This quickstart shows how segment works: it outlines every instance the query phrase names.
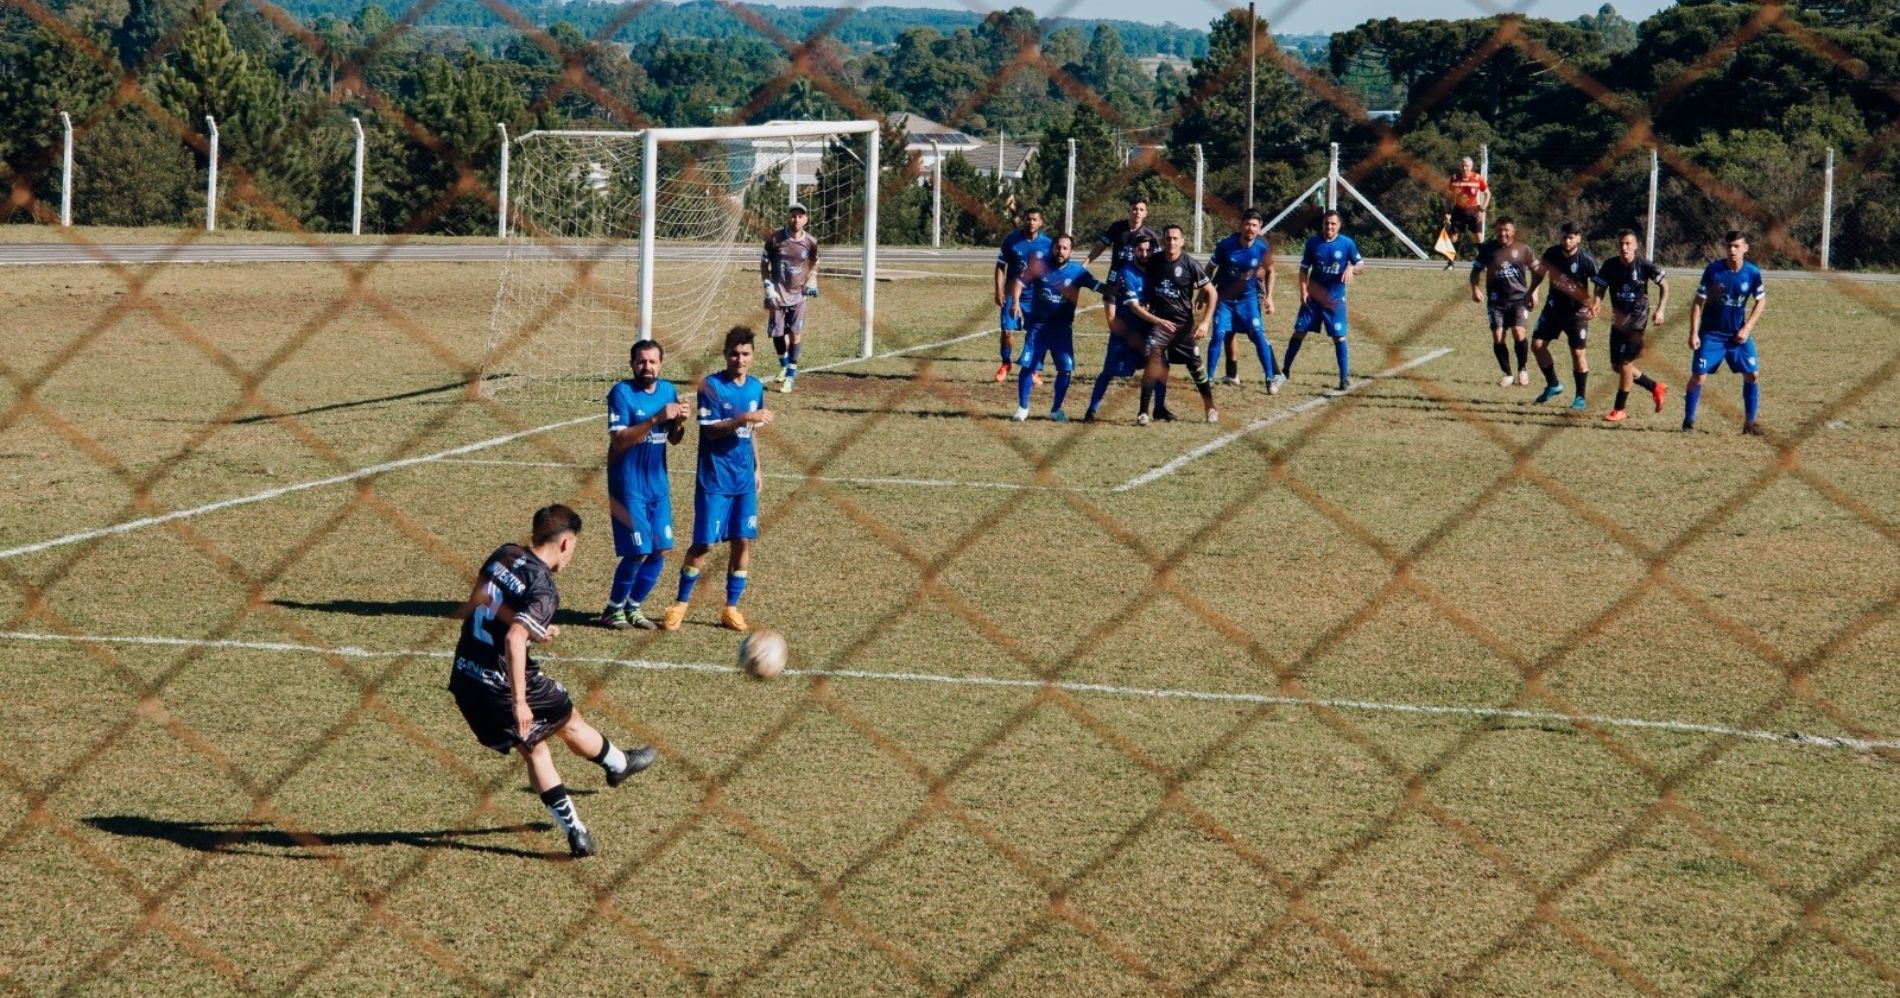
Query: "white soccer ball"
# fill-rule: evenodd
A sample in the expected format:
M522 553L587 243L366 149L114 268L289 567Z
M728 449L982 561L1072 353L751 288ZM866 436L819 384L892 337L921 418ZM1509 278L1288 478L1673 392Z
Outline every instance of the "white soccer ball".
M738 666L748 676L757 680L767 680L779 675L786 665L788 654L787 644L783 636L776 631L762 630L750 633L741 641L738 651Z

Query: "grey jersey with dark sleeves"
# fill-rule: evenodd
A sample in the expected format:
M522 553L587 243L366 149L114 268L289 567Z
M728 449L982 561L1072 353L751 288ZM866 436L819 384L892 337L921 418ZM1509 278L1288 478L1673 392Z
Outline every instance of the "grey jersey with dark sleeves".
M784 306L794 306L805 301L805 288L815 281L818 263L818 244L808 230L794 238L787 229L779 229L766 239L761 258Z

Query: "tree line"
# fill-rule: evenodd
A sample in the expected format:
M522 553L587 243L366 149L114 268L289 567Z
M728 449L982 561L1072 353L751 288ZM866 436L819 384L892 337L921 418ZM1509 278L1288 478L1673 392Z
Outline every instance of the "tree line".
M1000 237L1013 207L1039 201L1059 220L1070 138L1077 148L1078 229L1086 233L1120 215L1126 195L1142 191L1159 217L1188 221L1195 145L1206 158L1209 223L1216 234L1246 203L1246 14L1232 10L1189 39L1163 28L1133 46L1116 23L1046 21L1021 8L951 18L924 11L874 37L862 13L802 49L818 8L758 8L760 21L740 24L734 8L689 2L638 30L604 19L629 8L580 4L522 8L552 20L546 30L491 24L487 6L442 4L413 26L378 6L319 0L288 8L186 0L61 0L0 8L0 176L11 189L10 221L44 221L58 194L59 110L78 126L74 202L82 224L201 224L207 114L216 117L230 193L221 198L220 225L347 231L351 200L352 117L361 118L369 150L363 217L366 231L473 234L494 230L500 121L517 134L532 128L680 125L919 114L989 138L1001 131L1040 142L1020 183L1001 184L958 157L945 164L945 240L980 245ZM1271 215L1325 173L1329 144L1341 144L1347 179L1417 238L1436 230L1444 175L1458 158L1488 146L1497 206L1534 232L1570 217L1602 234L1644 221L1650 164L1641 121L1667 149L1657 226L1660 258L1690 262L1726 227L1757 230L1771 259L1798 264L1818 239L1822 157L1837 155L1834 265L1889 268L1900 262L1900 199L1892 198L1900 20L1889 0L1843 0L1769 8L1724 0L1686 0L1636 24L1605 8L1569 23L1537 18L1369 21L1317 44L1279 45L1260 23L1253 202ZM885 135L881 236L894 244L928 240L930 195L899 134ZM1352 222L1375 253L1395 250L1365 217ZM1186 63L1136 58L1185 48ZM1396 112L1396 122L1369 121L1364 111ZM1287 224L1310 224L1310 207Z

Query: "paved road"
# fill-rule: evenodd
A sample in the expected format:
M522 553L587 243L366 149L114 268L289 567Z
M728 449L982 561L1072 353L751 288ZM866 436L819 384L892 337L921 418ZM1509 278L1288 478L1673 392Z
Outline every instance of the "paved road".
M103 244L42 243L36 244L0 244L0 266L175 263L180 264L232 263L499 262L509 259L510 247L501 243L319 244L238 245L226 244ZM993 250L886 247L879 250L880 263L896 268L926 265L987 264L995 259ZM559 253L544 248L524 247L524 251L545 258L634 260L637 244L619 243L584 252L572 249ZM660 258L674 260L750 259L753 243L722 253L712 247L662 246ZM1813 280L1845 280L1862 283L1900 283L1900 274L1857 274L1804 271L1769 271L1774 279ZM1444 265L1434 260L1381 259L1370 261L1379 268L1438 269ZM1670 268L1671 275L1693 279L1700 273L1696 269ZM845 247L833 257L841 262L855 260L855 251Z

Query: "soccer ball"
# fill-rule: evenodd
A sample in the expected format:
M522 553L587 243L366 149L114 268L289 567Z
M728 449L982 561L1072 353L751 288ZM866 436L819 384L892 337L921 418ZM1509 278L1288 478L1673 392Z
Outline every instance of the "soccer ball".
M738 651L738 666L750 678L763 681L779 675L785 667L788 655L787 645L783 636L776 631L762 630L748 634L740 643Z

